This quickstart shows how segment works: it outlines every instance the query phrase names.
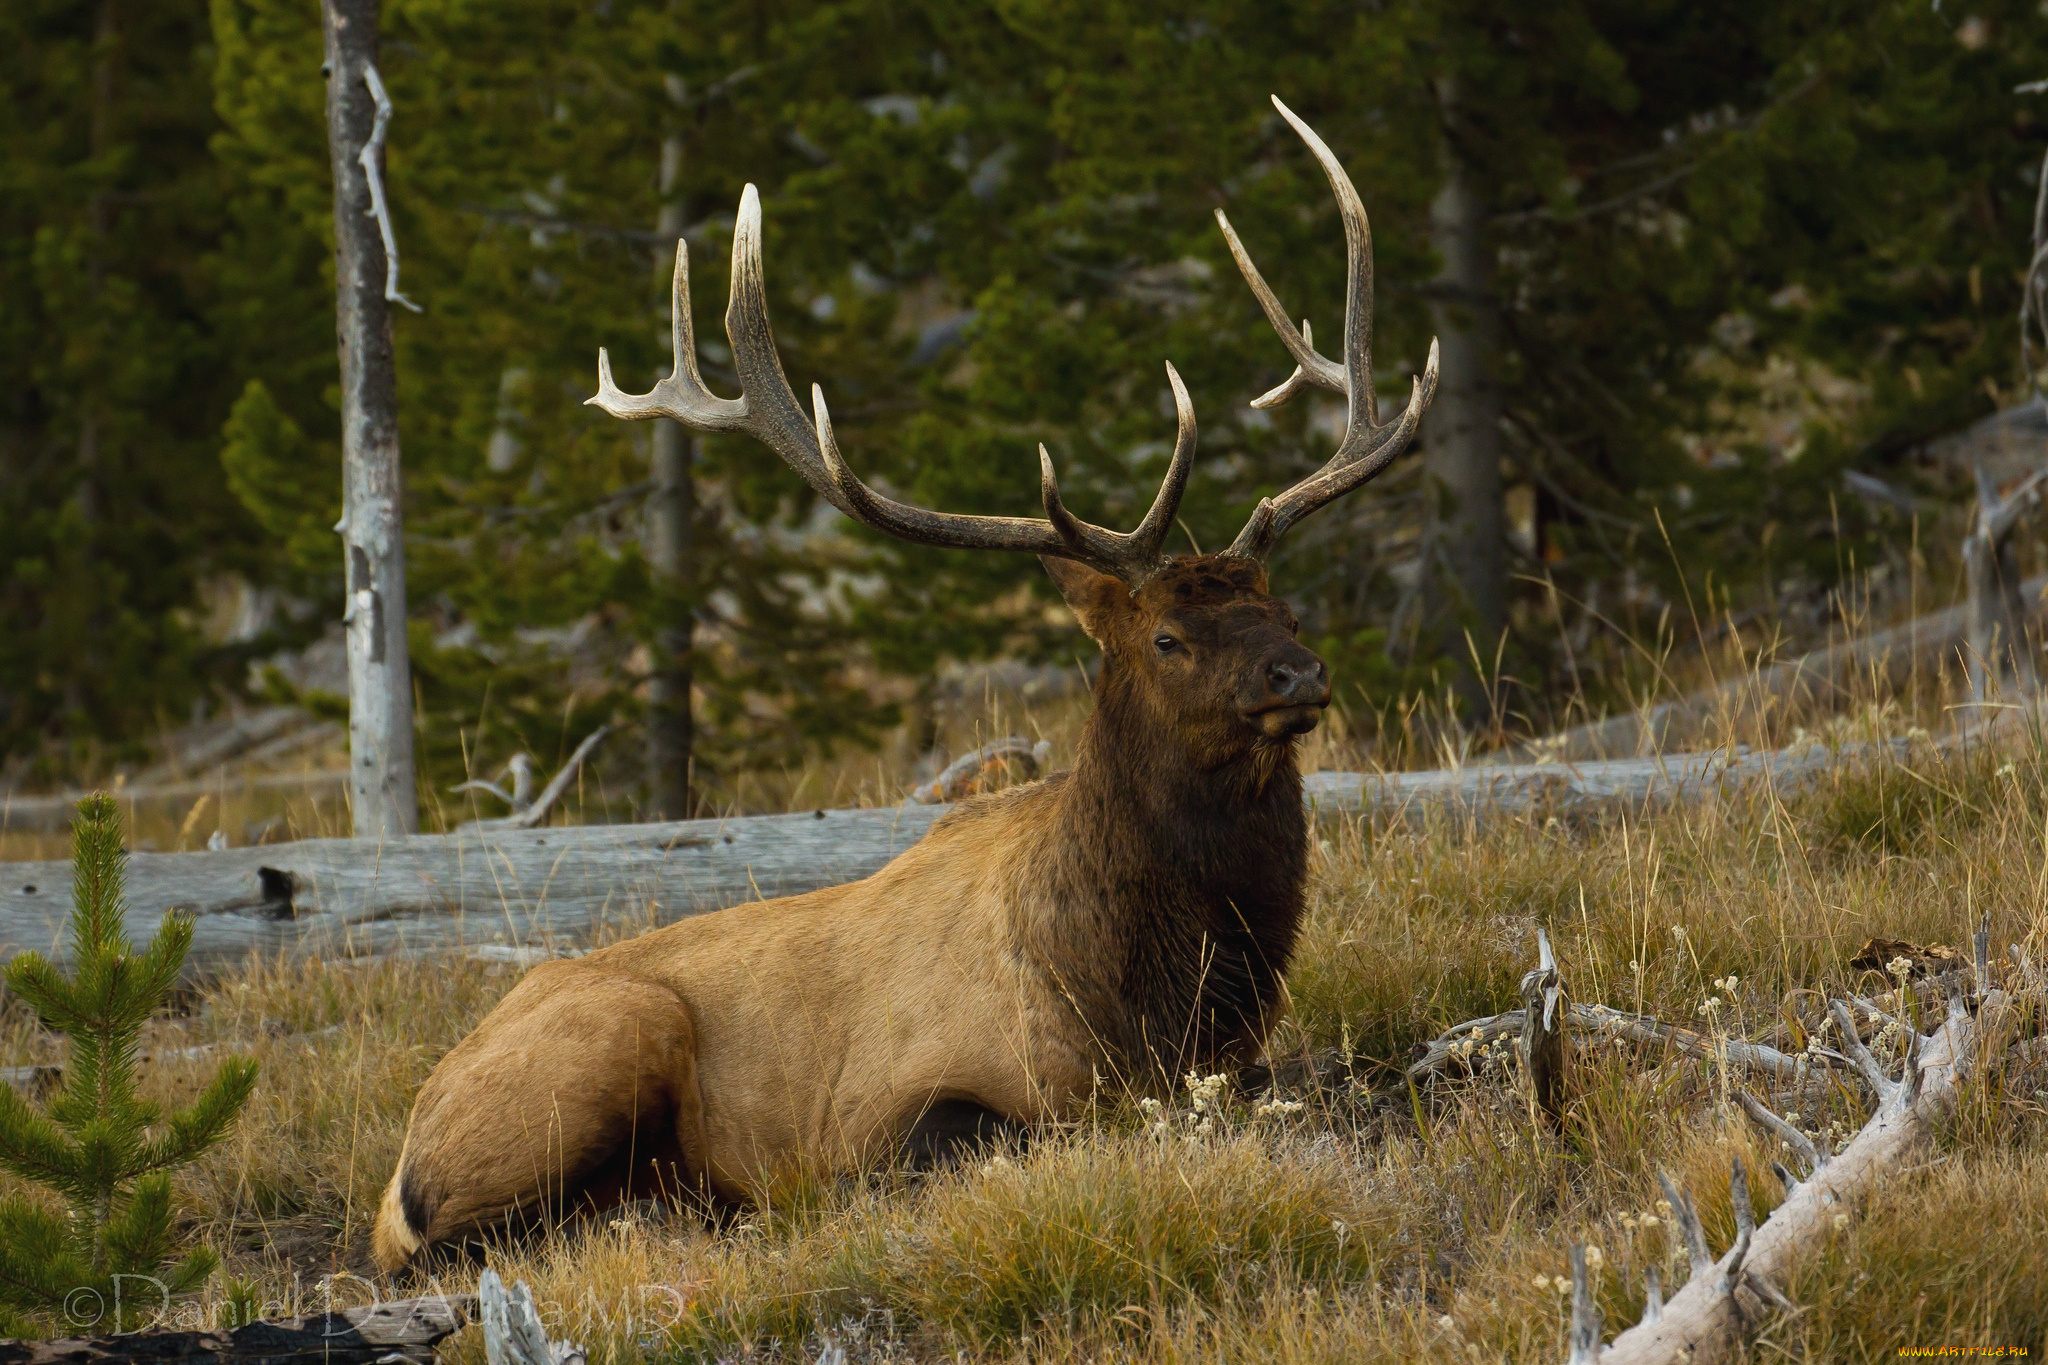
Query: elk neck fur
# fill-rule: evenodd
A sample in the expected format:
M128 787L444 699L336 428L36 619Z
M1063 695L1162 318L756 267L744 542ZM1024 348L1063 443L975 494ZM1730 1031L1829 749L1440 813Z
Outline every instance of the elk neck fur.
M1107 653L1095 690L1095 705L1072 770L1048 780L1055 797L1045 872L1054 894L1029 902L1046 907L1029 947L1066 979L1109 1063L1133 1084L1173 1083L1186 1069L1252 1059L1279 1004L1282 977L1294 949L1304 897L1308 835L1294 738L1258 739L1224 755L1197 752L1153 714L1119 651Z

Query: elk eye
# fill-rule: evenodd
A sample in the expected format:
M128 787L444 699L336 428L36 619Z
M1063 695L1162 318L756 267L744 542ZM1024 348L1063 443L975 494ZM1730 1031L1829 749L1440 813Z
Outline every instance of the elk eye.
M1177 640L1170 635L1162 634L1155 638L1155 647L1162 654L1169 654L1179 647Z

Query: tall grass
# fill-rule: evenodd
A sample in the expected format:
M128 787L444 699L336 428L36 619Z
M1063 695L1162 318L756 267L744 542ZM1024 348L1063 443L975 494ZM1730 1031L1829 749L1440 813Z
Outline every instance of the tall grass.
M1645 1266L1683 1276L1660 1216L1656 1171L1669 1170L1694 1192L1717 1247L1732 1237L1728 1158L1765 1171L1775 1153L1729 1109L1715 1073L1632 1045L1576 1052L1565 1132L1544 1138L1497 1069L1409 1095L1397 1079L1413 1045L1458 1020L1512 1006L1539 925L1552 937L1573 995L1795 1049L1818 1020L1822 992L1884 990L1847 964L1869 936L1958 945L1987 913L1995 940L2048 960L2048 762L2026 737L1944 755L1925 742L1842 768L1798 793L1753 788L1709 804L1609 819L1326 821L1319 829L1310 914L1276 1054L1350 1052L1354 1079L1295 1094L1298 1112L1238 1098L1223 1113L1150 1115L1111 1095L1071 1127L922 1180L890 1174L792 1182L725 1228L648 1206L589 1218L489 1253L503 1274L530 1279L559 1331L586 1341L598 1361L815 1357L831 1341L858 1359L1260 1361L1561 1358L1566 1243L1579 1238L1603 1249L1598 1293L1611 1322L1639 1311ZM368 1276L367 1231L377 1196L395 1161L412 1093L434 1063L517 978L514 966L455 959L428 962L255 964L207 987L155 1028L152 1050L215 1044L253 1050L264 1068L258 1094L237 1135L189 1175L181 1190L192 1224L268 1302L318 1306L322 1275ZM1908 1345L2048 1346L2048 1060L2035 1042L1974 1084L1937 1143L1784 1288L1808 1311L1767 1326L1758 1359L1872 1360ZM17 1012L0 1015L0 1063L57 1061L50 1040ZM1845 1089L1800 1098L1803 1124L1848 1131L1863 1121L1863 1100ZM171 1057L151 1064L147 1085L166 1099L188 1092L210 1063ZM461 1365L482 1365L469 1333L452 1346ZM476 1265L441 1270L444 1287L468 1285ZM1752 1196L1767 1209L1777 1193L1759 1179ZM371 1291L344 1277L342 1297Z

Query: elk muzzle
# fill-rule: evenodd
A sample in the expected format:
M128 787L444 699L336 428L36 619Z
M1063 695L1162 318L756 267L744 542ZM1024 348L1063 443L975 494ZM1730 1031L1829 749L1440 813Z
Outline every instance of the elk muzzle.
M1240 711L1269 738L1303 735L1315 729L1330 700L1329 672L1321 658L1290 638L1270 650L1259 662L1240 694Z

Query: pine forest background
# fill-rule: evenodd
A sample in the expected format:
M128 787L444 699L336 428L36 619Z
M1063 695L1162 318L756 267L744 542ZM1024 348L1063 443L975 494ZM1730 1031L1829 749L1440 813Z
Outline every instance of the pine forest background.
M690 578L659 587L641 551L653 432L586 408L602 343L631 388L667 371L667 278L676 234L692 243L697 337L720 388L727 250L742 184L761 186L772 319L796 391L823 383L850 463L895 494L952 511L1035 512L1034 444L1045 441L1082 516L1131 523L1163 473L1173 423L1161 361L1177 365L1196 399L1203 449L1183 515L1196 543L1225 544L1259 498L1321 463L1342 424L1333 402L1246 407L1292 368L1233 267L1211 213L1224 207L1287 304L1336 336L1344 250L1328 187L1266 99L1277 92L1337 149L1374 216L1382 403L1400 402L1433 334L1446 337L1445 385L1414 456L1295 535L1273 573L1336 671L1352 731L1366 736L1418 709L1479 732L1530 733L1621 706L1729 633L1752 644L1810 636L1851 613L1952 596L1968 477L1931 456L1931 440L2028 398L2016 323L2048 131L2048 51L2048 6L1969 3L1203 0L1171 6L1052 0L387 0L381 70L395 102L387 172L411 313L396 318L422 784L442 787L521 748L553 756L603 720L639 723L651 641L667 613L695 615L696 785L710 804L742 773L918 730L944 668L998 657L1072 669L1078 640L1034 562L908 547L853 528L744 437L693 440ZM97 779L191 718L268 697L338 707L283 666L340 617L339 467L331 212L317 4L298 0L8 0L0 26L0 778L23 787ZM631 743L602 755L619 790L642 782Z

